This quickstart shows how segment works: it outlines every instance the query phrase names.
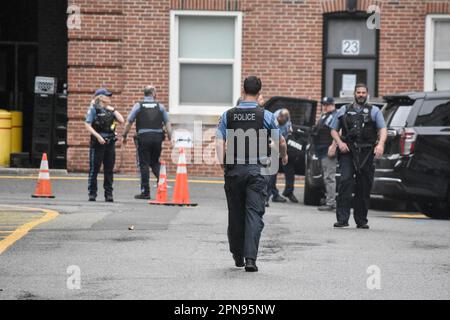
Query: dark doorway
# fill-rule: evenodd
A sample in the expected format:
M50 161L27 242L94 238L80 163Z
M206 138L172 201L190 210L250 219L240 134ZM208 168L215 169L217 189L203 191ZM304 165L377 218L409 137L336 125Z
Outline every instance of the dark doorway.
M3 1L0 13L0 109L23 111L23 137L22 148L24 152L30 152L33 139L32 130L34 113L34 82L36 76L44 76L58 78L58 92L62 89L62 84L67 82L67 31L66 22L67 0L16 0L14 1Z
M343 97L353 96L354 85L359 82L363 82L367 84L369 89L369 94L373 97L378 95L378 62L379 40L379 31L375 29L369 29L366 24L368 16L366 13L358 12L353 13L340 13L326 14L324 17L324 35L323 86L322 91L324 96Z

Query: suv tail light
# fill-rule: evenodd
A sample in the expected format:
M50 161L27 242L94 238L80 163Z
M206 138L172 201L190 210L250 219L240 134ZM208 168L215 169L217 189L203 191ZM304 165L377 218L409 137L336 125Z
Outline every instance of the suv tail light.
M400 139L400 153L402 156L406 156L410 155L414 153L414 147L417 137L417 135L414 129L410 128L404 128L402 131Z

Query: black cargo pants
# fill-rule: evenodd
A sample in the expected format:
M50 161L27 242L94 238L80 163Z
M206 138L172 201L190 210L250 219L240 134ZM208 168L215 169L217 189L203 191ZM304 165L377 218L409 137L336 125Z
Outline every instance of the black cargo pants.
M88 191L90 196L97 197L97 193L98 189L97 182L98 172L99 174L101 166L103 163L104 177L104 184L103 182L105 196L113 196L113 172L115 164L115 159L116 155L115 150L115 141L114 137L108 139L104 139L108 142L103 145L98 142L97 139L91 136L89 156L89 164Z
M360 159L363 160L368 156L366 161L359 171L355 170L355 166L353 160L353 155L349 153L344 154L340 153L338 157L341 176L338 186L337 207L336 211L337 217L337 221L341 223L348 223L351 207L354 207L354 219L357 225L363 225L368 223L367 217L370 201L370 194L373 183L375 170L373 160L374 162L373 148L363 148L360 154Z
M259 243L262 231L264 227L263 216L265 212L265 201L267 194L267 185L269 176L267 176L244 173L239 175L225 176L225 190L228 206L228 238L231 253L240 256L256 260L258 252Z
M154 133L150 132L148 133L143 133L138 135L138 159L140 171L141 179L141 193L146 195L150 195L150 187L149 183L150 175L150 167L157 180L159 180L160 168L160 158L162 149L162 145L164 134L162 133Z

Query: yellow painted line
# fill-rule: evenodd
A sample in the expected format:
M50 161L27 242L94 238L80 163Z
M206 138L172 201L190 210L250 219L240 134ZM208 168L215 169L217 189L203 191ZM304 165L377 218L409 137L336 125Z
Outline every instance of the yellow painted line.
M37 180L37 177L31 176L0 176L0 179L26 180ZM210 184L224 184L224 180L197 180L193 179L195 180L188 180L189 183ZM87 177L51 177L51 180L66 180L70 181L81 180L86 180L89 178ZM115 176L114 181L140 181L140 178L132 178L116 177ZM296 184L293 186L301 188L304 187L304 184ZM175 182L175 179L167 179L168 182ZM284 186L284 184L277 184L277 186ZM98 181L99 180L103 180L104 179L99 177Z
M4 252L12 245L23 237L32 229L42 223L47 222L57 217L60 214L57 212L52 210L35 208L27 208L23 207L24 211L25 210L39 211L45 214L40 218L25 224L16 229L9 235L0 241L0 256ZM14 207L17 208L23 208L21 207ZM11 205L6 207L12 207Z
M394 215L389 216L395 218L410 219L429 219L428 217L422 214L398 214Z

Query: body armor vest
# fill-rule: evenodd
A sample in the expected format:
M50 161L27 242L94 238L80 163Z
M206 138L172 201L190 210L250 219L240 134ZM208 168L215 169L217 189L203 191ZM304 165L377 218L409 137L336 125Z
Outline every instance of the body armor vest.
M163 113L160 109L159 103L155 102L140 102L140 109L136 117L136 126L138 131L142 129L163 129Z
M115 117L114 113L110 111L103 107L96 105L95 108L96 112L96 116L92 124L92 126L97 132L101 133L114 135L115 131Z
M350 104L352 105L346 106L346 113L338 120L341 122L342 134L342 138L344 142L357 143L358 145L362 145L373 146L377 140L378 137L376 123L372 119L371 114L372 106L369 104L364 105L361 112L357 112L355 109L354 104Z
M263 163L262 159L267 159L270 155L270 150L269 143L270 131L264 129L264 109L258 107L250 109L234 108L227 112L227 129L233 129L233 135L227 135L234 140L233 144L234 164L243 163L247 164L250 163Z
M329 145L332 143L333 139L331 136L331 129L326 125L330 124L334 113L334 110L333 112L329 112L322 115L318 123L315 128L314 137L314 141L315 145Z

